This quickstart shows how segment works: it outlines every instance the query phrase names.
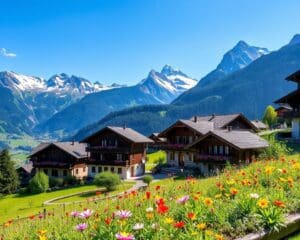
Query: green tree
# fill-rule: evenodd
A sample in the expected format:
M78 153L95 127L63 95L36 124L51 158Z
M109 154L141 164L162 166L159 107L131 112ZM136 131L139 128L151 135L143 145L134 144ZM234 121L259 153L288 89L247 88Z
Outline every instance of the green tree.
M120 178L118 174L106 171L107 172L103 172L96 175L94 179L94 184L100 187L104 187L109 191L115 190L118 184L119 186L120 182Z
M272 127L276 124L277 120L277 114L273 106L269 105L265 110L264 115L262 121L270 127Z
M142 179L143 181L143 182L147 184L149 187L149 185L152 181L153 179L152 175L145 175L145 177L144 175Z
M7 194L13 193L14 192L18 189L19 183L19 179L18 175L16 171L14 162L11 160L9 152L6 148L5 150L1 151L0 156L0 193Z
M44 192L48 190L49 188L49 177L42 171L38 171L33 178L29 181L28 190L30 193L35 194Z

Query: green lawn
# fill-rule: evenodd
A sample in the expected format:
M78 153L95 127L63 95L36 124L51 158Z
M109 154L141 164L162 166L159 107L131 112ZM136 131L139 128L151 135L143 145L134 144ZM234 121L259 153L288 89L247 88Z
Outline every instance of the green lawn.
M159 163L166 163L166 153L163 151L157 151L157 152L149 154L147 154L146 171L150 171Z
M58 197L75 193L79 193L84 191L95 190L98 188L94 185L88 185L86 186L82 186L61 190L33 195L20 195L16 194L8 195L4 197L0 198L0 224L11 218L24 217L41 212L44 208L51 209L58 207L53 205L45 207L41 204L46 201ZM116 193L117 192L121 192L129 188L133 185L133 182L125 182L120 185L118 189L110 194ZM86 197L83 195L78 195L73 198L67 200L74 201L85 200Z

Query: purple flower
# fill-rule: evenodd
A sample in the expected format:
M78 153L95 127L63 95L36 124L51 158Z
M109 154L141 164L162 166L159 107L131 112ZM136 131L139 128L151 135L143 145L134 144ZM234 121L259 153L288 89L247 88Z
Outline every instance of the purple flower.
M79 212L75 211L73 211L69 214L73 217L78 217L79 216Z
M115 236L117 240L134 240L135 238L133 235L125 232L119 232L121 233L117 233Z
M79 214L80 219L81 218L85 218L86 219L90 217L93 213L93 211L89 209L88 209L84 211Z
M184 204L189 200L189 196L187 195L185 196L184 196L176 200L178 201L175 201L179 204Z
M118 218L122 219L126 219L132 216L132 213L130 211L126 210L120 210L116 212L115 213L115 214Z
M86 223L81 223L79 224L74 228L78 231L83 232L88 226L88 224Z

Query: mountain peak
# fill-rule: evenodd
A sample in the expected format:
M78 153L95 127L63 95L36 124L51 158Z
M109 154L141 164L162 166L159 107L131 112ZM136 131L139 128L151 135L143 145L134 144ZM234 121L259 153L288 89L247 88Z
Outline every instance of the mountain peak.
M238 48L246 48L250 46L243 40L240 40L234 47L233 49Z
M299 44L300 42L300 34L295 34L291 40L288 45L292 45Z

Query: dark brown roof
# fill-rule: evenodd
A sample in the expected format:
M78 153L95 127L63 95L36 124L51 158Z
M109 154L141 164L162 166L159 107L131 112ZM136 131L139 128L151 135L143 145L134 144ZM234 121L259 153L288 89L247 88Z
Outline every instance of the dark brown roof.
M283 109L288 110L290 110L288 111L292 110L292 107L288 104L281 104L280 106L275 109L275 111L278 111Z
M265 125L262 121L256 120L252 120L254 121L251 121L254 126L255 124L256 128L261 129L267 129L268 128L266 124Z
M195 120L198 121L206 121L213 122L215 128L223 128L227 127L230 123L239 117L243 118L249 125L253 127L253 129L257 129L256 128L243 114L239 113L237 114L232 114L220 115L216 115L200 116L195 116L190 119L191 120L195 122Z
M290 93L282 97L274 102L274 103L281 104L279 103L286 104L290 104L290 102L299 102L300 89L296 89L298 90L293 91Z
M165 134L166 133L179 123L181 123L192 130L199 134L203 135L214 128L213 123L206 121L199 121L195 122L191 120L186 120L180 119L174 123L158 135L160 136L158 137L163 137Z
M32 162L31 162L24 164L17 169L22 169L28 173L30 174L32 172L33 166Z
M105 130L110 130L119 135L123 137L131 142L136 143L153 143L153 141L147 137L132 129L127 127L122 127L108 126L103 128L97 132L89 136L82 141L83 142L87 141L87 139L99 134Z
M202 141L208 137L213 136L221 140L222 141L224 141L238 149L256 149L265 148L269 146L268 142L262 138L255 134L249 131L242 131L234 130L230 131L226 130L215 130L209 132L205 135L193 143L186 147L189 148Z
M299 83L300 83L300 70L297 71L287 77L286 76L286 80L293 81Z
M75 142L54 142L50 143L42 143L35 148L31 153L30 156L32 156L41 151L51 146L55 146L69 154L78 159L84 158L87 157L87 153L86 150L87 144L83 143Z

